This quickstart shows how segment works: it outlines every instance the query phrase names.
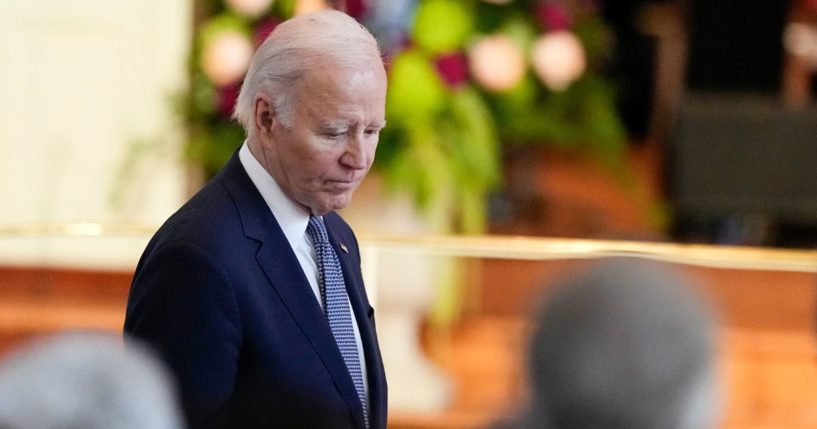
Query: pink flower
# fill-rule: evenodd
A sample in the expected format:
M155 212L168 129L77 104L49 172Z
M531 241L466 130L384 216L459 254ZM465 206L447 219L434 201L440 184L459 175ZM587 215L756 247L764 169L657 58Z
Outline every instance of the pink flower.
M572 26L572 20L570 15L565 8L552 2L538 2L535 10L535 14L538 21L543 30L550 31L569 30Z
M252 40L242 32L231 29L226 29L216 34L203 46L200 61L200 67L210 81L219 86L227 85L241 79L246 72L253 56L253 50Z
M586 68L586 58L583 46L578 38L571 32L562 30L549 32L539 37L532 46L532 61L534 70L545 85L553 91L563 91L582 75Z
M236 82L217 88L217 110L219 115L228 120L232 115L239 93L241 85L241 82Z
M488 90L494 92L503 92L515 87L524 77L527 67L524 53L517 43L504 34L496 34L483 37L475 42L469 49L469 69L475 81Z
M255 31L254 38L254 42L256 48L262 44L273 30L282 22L274 18L268 18L258 24Z
M469 78L468 71L468 62L464 53L460 52L456 52L438 56L435 60L435 65L444 82L450 87L456 87L466 82Z

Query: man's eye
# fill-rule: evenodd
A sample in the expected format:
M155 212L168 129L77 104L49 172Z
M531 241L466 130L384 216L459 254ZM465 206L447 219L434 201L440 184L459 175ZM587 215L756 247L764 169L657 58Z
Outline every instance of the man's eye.
M365 130L365 134L368 136L374 136L379 134L380 130L381 129L376 128L374 129L369 129Z
M337 139L345 135L345 131L329 131L325 133L325 136L331 139Z

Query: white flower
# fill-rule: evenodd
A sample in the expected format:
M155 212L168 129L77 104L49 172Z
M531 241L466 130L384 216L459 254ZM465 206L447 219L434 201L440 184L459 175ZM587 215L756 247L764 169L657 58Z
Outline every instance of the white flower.
M809 63L812 68L817 70L817 26L811 26L801 23L792 23L787 25L784 34L783 39L786 50L793 54L804 58Z
M517 85L523 77L526 69L525 59L522 50L511 40L507 37L502 35L485 36L476 42L469 51L469 68L476 81L490 91L502 91L510 89Z
M204 48L202 53L201 66L206 75L217 85L222 86L236 81L243 77L247 70L253 54L253 48L251 40L243 34L237 31L224 31L215 36Z
M578 38L572 33L568 31L556 31L542 36L535 41L532 50L532 61L535 72L545 85L552 90L561 91L565 89L583 74L586 68L586 58L584 49Z
M239 14L247 17L254 18L260 15L264 12L267 11L273 2L273 0L227 0L227 3L231 9Z

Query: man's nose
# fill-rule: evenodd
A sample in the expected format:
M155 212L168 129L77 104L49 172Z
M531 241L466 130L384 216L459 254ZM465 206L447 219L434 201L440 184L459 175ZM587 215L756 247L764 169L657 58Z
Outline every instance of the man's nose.
M346 149L340 160L342 164L350 168L359 170L367 167L368 156L364 140L365 136L358 134L353 134L347 142Z

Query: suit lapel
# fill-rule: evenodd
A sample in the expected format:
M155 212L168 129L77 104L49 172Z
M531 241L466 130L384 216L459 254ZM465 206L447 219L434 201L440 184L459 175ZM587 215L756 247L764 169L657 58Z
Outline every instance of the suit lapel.
M332 378L336 387L353 413L359 427L364 428L361 404L350 376L325 317L307 281L299 262L280 227L268 207L241 165L236 152L222 171L222 181L232 195L247 237L260 242L260 248L256 255L257 262L274 289L304 335L310 342Z
M280 238L283 242L277 240L278 237L271 237L263 243L257 255L257 261L303 333L307 337L334 381L336 387L351 409L360 427L364 427L361 404L350 376L325 317L301 269L298 261L279 228Z

